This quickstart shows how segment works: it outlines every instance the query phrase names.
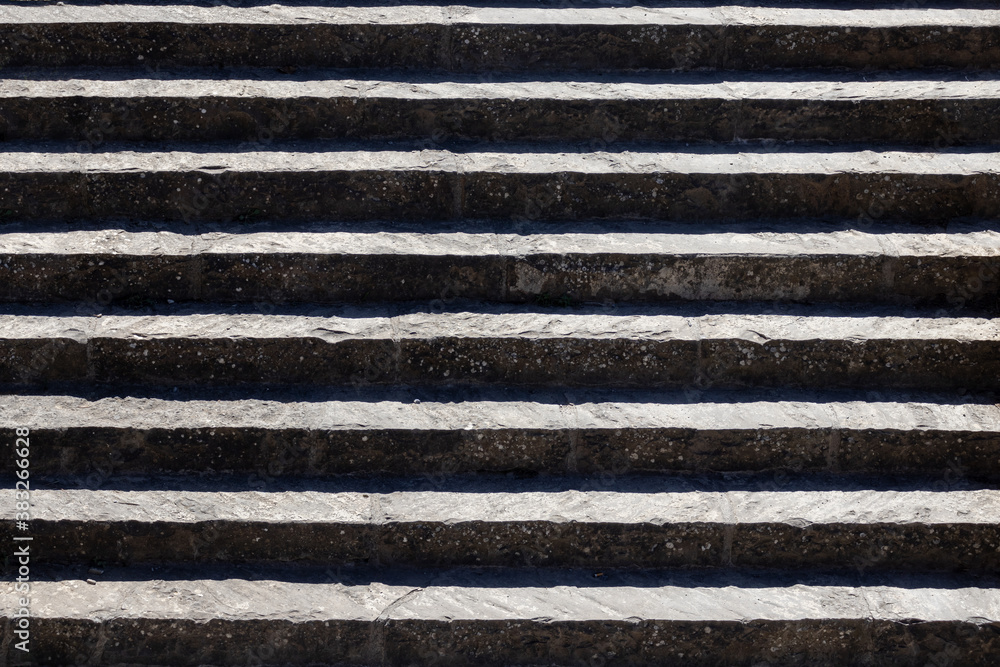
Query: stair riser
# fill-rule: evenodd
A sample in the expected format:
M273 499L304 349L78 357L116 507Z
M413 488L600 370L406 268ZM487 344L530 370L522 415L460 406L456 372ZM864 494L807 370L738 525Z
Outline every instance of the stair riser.
M599 150L619 143L686 141L728 142L736 139L753 140L870 142L931 145L938 148L969 144L988 144L1000 141L1000 130L981 119L1000 116L1000 99L824 100L820 99L768 100L675 99L635 100L455 99L432 100L362 97L326 99L210 98L5 98L0 101L0 139L77 141L85 149L97 150L109 141L247 141L265 144L296 139L421 140L436 143L459 140L584 142Z
M651 218L679 220L800 217L873 220L938 221L961 217L1000 218L1000 173L948 175L893 173L768 174L764 173L705 174L662 173L516 173L416 170L360 169L356 171L235 171L216 176L203 171L144 173L70 172L0 173L0 216L9 219L76 220L127 217L156 220L258 220L267 219L414 220L497 219L550 220Z
M282 476L322 477L339 474L417 475L429 487L462 473L521 471L549 474L599 474L611 481L633 473L774 471L778 475L764 485L782 487L785 472L907 474L929 475L937 480L933 488L959 487L969 480L1000 478L1000 432L876 429L787 428L732 430L651 428L542 430L476 429L422 431L361 429L337 431L217 427L149 430L74 427L54 430L31 428L36 444L32 450L31 468L38 475L76 475L85 486L96 488L112 475L215 472L251 475L252 487ZM14 474L12 459L0 466L0 474Z
M538 254L518 257L375 254L371 255L274 253L204 254L189 256L161 256L151 243L151 255L94 254L76 255L0 253L0 302L77 302L94 308L111 305L135 307L168 300L257 304L266 311L280 304L303 302L315 303L425 301L440 309L457 298L497 302L567 305L577 302L663 302L686 300L817 302L845 301L938 306L996 306L1000 268L1000 257L848 255L840 254L778 256L622 254Z
M404 339L398 342L375 338L328 342L317 337L256 339L147 339L91 338L86 344L63 338L3 341L0 345L0 385L35 385L48 382L87 382L181 386L242 384L339 385L479 385L498 384L534 386L665 388L733 388L763 386L834 388L962 389L992 391L1000 388L1000 341L920 340L771 340L762 345L744 340L676 340L464 338Z
M626 621L496 620L459 620L387 619L376 622L340 619L334 621L137 619L123 618L100 622L78 619L32 619L32 658L37 664L68 665L78 656L99 656L109 664L172 665L386 664L483 665L660 665L712 667L721 664L743 667L757 665L790 666L806 663L822 667L862 666L874 660L887 667L910 667L914 657L947 659L955 667L989 667L996 646L997 624L972 621L903 622L847 619L715 621L638 619Z
M302 23L297 25L97 22L69 23L0 24L0 64L7 66L125 66L153 70L183 66L267 66L428 69L452 71L702 69L709 68L747 70L798 67L840 67L870 69L912 69L925 67L990 68L1000 67L1000 27L992 25L952 27L937 25L845 28L832 24L825 26L769 25L624 25L425 23L403 25Z
M812 524L804 528L784 523L745 524L703 523L681 524L519 521L514 522L428 521L420 523L286 523L227 521L208 521L197 523L126 521L48 521L36 518L31 525L38 562L60 563L227 562L297 561L330 564L360 563L430 567L481 566L538 566L604 568L731 567L788 569L950 571L995 572L1000 565L1000 527L991 524L857 523Z

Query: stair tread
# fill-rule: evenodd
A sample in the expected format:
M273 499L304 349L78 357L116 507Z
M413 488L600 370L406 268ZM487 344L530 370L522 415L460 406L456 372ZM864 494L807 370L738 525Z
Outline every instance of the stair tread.
M168 71L142 75L128 70L102 69L65 69L18 72L4 71L0 83L0 99L30 98L51 99L86 97L119 99L158 97L186 100L197 98L325 98L425 100L595 100L628 102L634 100L769 100L820 101L907 100L959 100L1000 99L1000 76L992 72L951 73L939 72L866 72L864 76L848 72L834 74L785 72L763 75L746 72L708 73L686 73L583 78L578 74L568 78L511 80L512 76L492 77L488 81L461 75L444 80L400 74L395 77L359 79L340 70L308 72L296 75L281 75L266 69L186 70Z
M328 6L279 5L239 7L184 5L132 5L131 4L13 6L0 7L0 22L17 24L86 22L91 23L142 23L165 22L184 24L228 23L285 25L378 23L384 25L430 24L534 25L539 24L570 25L619 25L794 26L853 27L871 29L900 26L931 26L976 27L1000 24L1000 10L990 9L942 8L903 9L893 8L835 9L830 8L719 6L697 7L578 7L574 8L461 6L457 5Z
M416 431L519 429L629 429L768 430L788 428L813 429L837 428L846 430L879 429L902 431L993 433L1000 431L1000 406L986 399L882 392L874 396L779 391L775 392L648 392L575 390L569 393L529 392L521 390L405 391L360 392L331 390L269 393L265 396L241 399L235 391L199 392L164 398L135 396L85 398L73 395L0 395L0 410L13 422L35 430L98 428L136 429L235 428L326 430L368 430L397 429Z
M1000 620L1000 589L988 580L947 577L871 577L859 585L855 577L800 581L790 577L732 574L701 575L681 573L609 573L597 579L592 571L517 570L507 573L455 570L431 572L417 571L358 577L370 583L351 582L352 570L314 575L312 580L287 581L266 570L250 579L245 568L201 567L196 571L138 568L109 568L95 585L85 583L88 574L68 574L64 580L33 582L32 616L41 620L65 618L94 619L132 618L253 620L272 619L302 623L320 620L520 620L542 622L601 620L634 622L638 618L671 621L711 621L744 623L755 620L817 620L962 621L993 624ZM12 583L7 582L8 598L13 599Z
M737 338L755 346L781 340L802 341L825 339L872 340L913 340L1000 341L1000 327L989 317L937 317L900 314L898 310L883 308L788 307L781 314L707 313L697 307L676 307L671 314L663 314L663 309L620 307L610 313L600 308L564 313L548 313L525 307L497 307L484 304L465 312L411 312L385 306L304 308L292 307L289 314L264 314L235 310L226 314L191 308L164 309L163 314L110 314L100 317L69 315L52 309L50 314L0 314L0 330L4 339L63 338L81 342L102 337L144 340L179 338L195 339L316 338L334 343L350 339L518 338L523 340L557 338L623 339L658 341L688 341Z
M254 253L324 255L373 255L486 256L515 257L536 254L567 255L668 255L797 256L992 257L1000 255L1000 230L987 223L953 224L946 230L896 232L884 230L837 229L825 224L787 223L764 227L735 223L724 225L688 224L658 225L640 222L633 225L555 224L525 225L515 233L471 221L454 230L396 231L387 227L306 223L298 230L285 225L243 224L236 227L186 225L182 228L118 223L104 229L70 229L28 225L23 230L11 223L0 228L0 253L23 255L62 255L116 257L219 255Z
M572 524L579 530L590 524L615 525L727 524L743 528L755 524L783 524L815 531L828 524L841 527L891 525L895 530L908 526L994 525L1000 508L1000 489L914 490L851 489L849 484L835 490L676 490L700 486L690 481L667 478L609 482L604 490L574 490L561 483L503 479L437 481L435 491L395 490L387 482L311 482L303 487L287 482L270 482L267 490L234 490L208 482L179 489L36 489L31 494L34 522L114 523L119 522L167 523L236 522L258 525L277 524L341 525L442 524L453 530L459 523ZM4 519L13 520L13 499L4 505Z
M388 145L357 147L324 142L305 144L283 144L280 149L233 150L234 146L203 144L178 146L176 150L153 149L137 150L133 146L108 144L100 152L76 152L75 145L32 144L7 144L0 156L0 172L11 174L26 173L66 173L195 172L207 174L278 172L347 172L392 171L451 174L491 173L504 174L746 174L858 175L885 174L885 180L907 175L994 176L1000 172L1000 152L954 148L943 151L855 150L820 148L797 148L793 150L765 150L750 146L702 149L593 152L524 151L511 149L477 152L461 152L440 149L414 150Z

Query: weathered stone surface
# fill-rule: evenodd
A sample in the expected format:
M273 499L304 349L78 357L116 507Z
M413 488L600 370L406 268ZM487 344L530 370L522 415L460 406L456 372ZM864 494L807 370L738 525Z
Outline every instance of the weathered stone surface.
M291 75L264 69L205 70L139 73L128 70L6 71L0 82L0 138L7 140L72 140L85 150L100 150L110 141L246 141L267 144L297 139L424 139L430 146L459 140L581 142L597 149L633 142L700 141L727 142L737 140L910 143L930 145L937 149L966 144L988 144L1000 141L1000 130L981 119L1000 113L1000 83L993 74L907 73L830 74L745 73L738 76L701 73L619 76L568 77L507 75L504 79L397 74L386 79L342 79L343 71L310 71Z
M62 664L80 654L111 664L246 664L248 660L276 664L557 664L620 664L757 665L910 665L917 659L949 658L955 665L989 666L998 641L998 592L994 582L941 577L841 578L636 573L518 570L507 573L478 571L424 572L329 570L314 573L201 567L197 570L108 569L94 586L82 581L90 575L67 572L36 584L40 600L32 628L39 634L39 664Z
M114 5L6 6L0 16L0 62L8 66L57 66L90 65L158 68L166 66L299 66L440 69L451 71L669 69L767 69L787 67L842 67L876 69L906 69L926 67L994 68L1000 61L1000 11L993 9L844 9L718 6L714 7L481 7L404 5L369 7L292 6L220 7L172 5Z
M579 309L563 314L476 305L474 310L431 313L385 308L304 309L295 314L222 313L172 308L162 315L89 317L62 314L0 314L1 343L0 382L15 385L37 384L42 379L81 382L183 386L266 384L315 385L480 385L731 388L756 386L995 390L1000 388L1000 333L989 319L905 316L870 309L866 312L786 307L782 313L706 314L704 309L675 309L673 314L654 314L644 309ZM53 350L86 356L86 363L34 365L23 350Z
M934 476L933 489L959 488L973 479L995 479L1000 473L1000 410L989 397L886 394L838 395L779 392L538 392L464 389L460 392L371 390L240 393L228 390L212 393L140 397L48 395L0 395L0 411L8 421L28 427L40 443L32 450L32 470L41 475L75 475L93 489L113 475L190 472L245 473L252 489L284 475L318 477L340 473L377 473L393 476L418 475L421 483L434 484L460 473L519 471L552 474L593 473L613 479L634 473L776 471L767 488L781 487L796 472L917 474ZM9 473L13 461L0 463Z
M272 150L210 150L158 151L110 150L98 153L76 153L43 144L19 145L0 155L0 205L8 217L31 219L97 219L122 216L159 220L356 219L451 220L465 218L551 220L648 218L686 220L775 217L943 221L961 217L1000 217L1000 157L995 153L958 149L938 152L811 150L782 151L687 148L682 151L566 152L458 152L443 150L379 150L316 142Z
M1000 265L1000 125L1000 9L979 0L980 9L780 0L767 6L612 6L605 3L501 0L488 6L219 3L98 4L87 0L0 6L0 388L0 423L30 430L31 526L12 521L19 496L0 494L0 541L30 533L32 665L402 665L993 666L1000 651L1000 490L1000 330L995 323ZM0 665L20 664L12 616L22 604L11 589L0 600Z
M994 520L1000 508L1000 492L985 489L944 491L854 489L842 482L836 490L731 490L732 482L713 486L669 478L606 482L601 490L577 491L574 486L593 486L601 480L553 482L479 478L440 481L434 490L402 490L380 481L297 484L272 481L264 491L241 491L242 478L234 484L182 482L179 490L146 489L134 490L36 490L33 495L35 561L92 563L305 561L330 564L359 563L429 566L547 566L612 568L740 566L748 568L949 571L995 572L1000 563L1000 528ZM13 517L13 499L4 503L4 518Z
M504 225L461 225L462 232L449 227L387 231L384 225L317 224L292 228L267 223L188 226L119 224L117 229L68 230L65 226L7 226L0 233L0 300L11 302L90 302L96 307L118 304L137 306L164 300L249 303L268 309L287 302L335 303L340 302L428 301L438 311L457 298L523 303L548 299L554 302L606 301L645 302L684 300L850 301L996 308L1000 273L1000 233L992 223L965 224L918 232L884 225L867 232L840 226L788 222L756 225L722 224L691 233L691 224L661 225L644 222L616 226L524 224L517 234Z

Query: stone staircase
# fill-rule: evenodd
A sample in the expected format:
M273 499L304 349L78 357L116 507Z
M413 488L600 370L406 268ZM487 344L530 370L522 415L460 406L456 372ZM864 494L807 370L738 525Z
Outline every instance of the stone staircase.
M2 665L394 665L995 666L1000 660L1000 332L993 318L1000 307L1000 11L994 3L793 3L742 6L657 2L645 7L580 2L471 5L77 2L0 5L0 414L11 445L15 428L31 429L31 654L17 651L13 625L15 560L6 549ZM13 447L4 459L3 542L14 545Z

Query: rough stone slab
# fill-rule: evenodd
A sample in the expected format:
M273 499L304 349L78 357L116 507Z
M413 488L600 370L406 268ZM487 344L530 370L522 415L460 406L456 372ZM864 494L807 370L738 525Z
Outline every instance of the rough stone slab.
M1000 99L1000 80L991 72L873 72L862 75L850 72L830 72L712 73L633 74L626 77L599 74L580 78L511 75L484 80L480 77L383 73L384 78L350 78L341 70L312 70L285 75L263 68L192 69L142 74L129 69L99 68L39 69L6 69L0 77L0 99L62 99L76 97L127 101L148 98L162 98L178 101L194 98L305 100L346 98L358 102L367 99L429 101L525 100L582 101L648 100L663 103L672 100L797 100L801 102L961 100Z
M536 152L513 150L465 153L440 150L372 150L316 142L273 150L233 150L233 146L204 146L199 152L112 150L94 153L69 152L62 146L12 144L0 156L0 207L7 218L74 220L122 216L155 220L372 219L451 220L469 218L510 220L776 218L810 217L884 221L888 220L937 221L962 217L995 218L1000 215L1000 153L956 149L934 152L803 149L794 151L687 149L681 152Z
M0 301L122 303L174 300L239 303L436 301L463 298L500 302L529 302L546 296L552 300L649 302L677 300L843 301L935 305L994 305L1000 273L1000 233L992 229L930 233L872 233L856 230L749 232L701 229L694 235L686 224L671 231L653 231L636 224L629 233L582 226L554 233L345 231L351 226L313 226L309 232L258 226L236 233L191 229L142 231L125 229L51 231L45 227L0 233Z
M994 390L1000 387L1000 331L991 319L901 316L894 313L787 308L785 314L654 314L647 309L585 310L562 314L482 307L473 312L402 312L389 309L314 309L305 314L211 313L175 309L174 314L91 316L0 314L0 384L21 385L52 381L166 385L321 384L508 385L726 388L753 386Z
M242 7L162 6L112 4L93 6L5 6L0 14L0 62L9 66L122 65L155 69L163 65L209 66L226 65L353 67L397 67L467 71L534 69L753 69L791 67L842 67L884 69L931 67L990 68L1000 63L1000 11L993 9L837 9L769 7L595 7L581 8L422 6L350 7L294 6Z
M194 255L238 255L272 253L329 255L464 256L487 257L493 256L641 254L693 256L735 255L739 254L779 257L802 255L847 257L881 255L929 259L936 256L984 259L1000 255L1000 228L984 221L921 231L843 229L826 225L803 223L698 225L639 223L628 225L568 225L526 224L516 233L473 222L460 225L463 230L396 231L392 225L377 226L315 223L293 227L264 224L232 225L159 226L112 222L106 228L86 229L35 225L19 227L10 223L0 231L0 253L7 255L59 255L152 257Z
M324 392L255 398L175 396L171 398L112 397L88 399L76 396L0 395L0 414L6 424L30 428L33 440L31 463L35 475L75 475L94 485L114 475L165 472L227 472L253 475L254 486L281 475L320 476L346 473L415 474L432 481L470 472L528 471L554 474L609 473L615 478L632 473L676 471L758 471L922 474L935 476L934 488L955 488L971 479L1000 476L1000 408L990 403L902 396L832 397L788 394L772 396L709 394L573 392L570 396L510 392L489 396L420 393L421 397ZM8 459L0 469L10 474L14 462Z
M777 151L735 146L682 150L572 151L522 151L515 147L495 151L403 150L365 150L364 144L298 143L272 150L258 145L227 151L222 143L196 147L178 145L158 150L124 149L98 153L81 153L57 144L9 144L0 161L4 173L144 172L159 173L198 171L211 173L228 172L362 172L371 170L402 171L457 171L469 176L480 173L515 174L543 174L563 171L578 174L763 174L774 176L789 174L839 175L856 174L890 176L894 173L935 176L983 176L1000 172L1000 153L977 150L919 151L811 148Z
M326 6L281 5L237 7L221 6L211 7L177 4L150 5L115 3L102 5L7 5L0 14L0 20L14 24L57 23L137 23L286 25L324 23L351 25L374 22L391 25L416 25L432 23L495 25L571 25L575 24L644 26L661 25L724 25L735 24L815 27L866 27L888 28L897 26L976 27L1000 24L1000 9L899 9L895 8L855 9L726 6L698 7L502 7L448 5Z
M108 663L202 665L345 663L401 665L432 661L442 664L587 664L598 659L604 664L701 665L808 664L828 666L870 663L903 667L918 659L951 658L952 664L988 666L998 641L998 588L986 582L921 578L872 578L863 584L836 578L801 583L775 577L613 574L595 578L593 572L516 571L510 574L452 571L355 579L339 571L291 581L267 573L248 576L235 568L215 570L203 567L196 572L111 570L93 586L80 575L34 583L33 656L41 664L65 664L79 655ZM7 593L3 605L9 610L15 596Z
M91 150L111 141L216 141L224 139L266 143L294 139L394 139L526 141L586 141L605 146L621 142L769 140L919 143L942 147L1000 141L997 127L980 119L1000 114L1000 81L980 73L968 79L939 74L934 78L912 74L892 79L845 74L836 79L821 75L783 74L742 78L712 74L633 77L577 81L560 80L442 81L427 77L390 80L343 79L343 72L313 72L277 78L274 70L234 70L152 75L98 70L10 74L0 81L0 137L9 140L72 140Z
M228 562L291 561L439 566L558 566L612 568L740 566L754 568L868 569L995 572L1000 565L1000 492L989 490L915 491L661 491L648 480L637 491L622 481L608 491L538 490L535 483L506 480L499 484L474 481L457 490L445 482L433 491L385 491L349 483L350 489L316 482L306 491L275 484L266 491L233 491L207 486L176 490L33 490L31 531L39 562ZM3 500L4 534L13 534L14 499Z

